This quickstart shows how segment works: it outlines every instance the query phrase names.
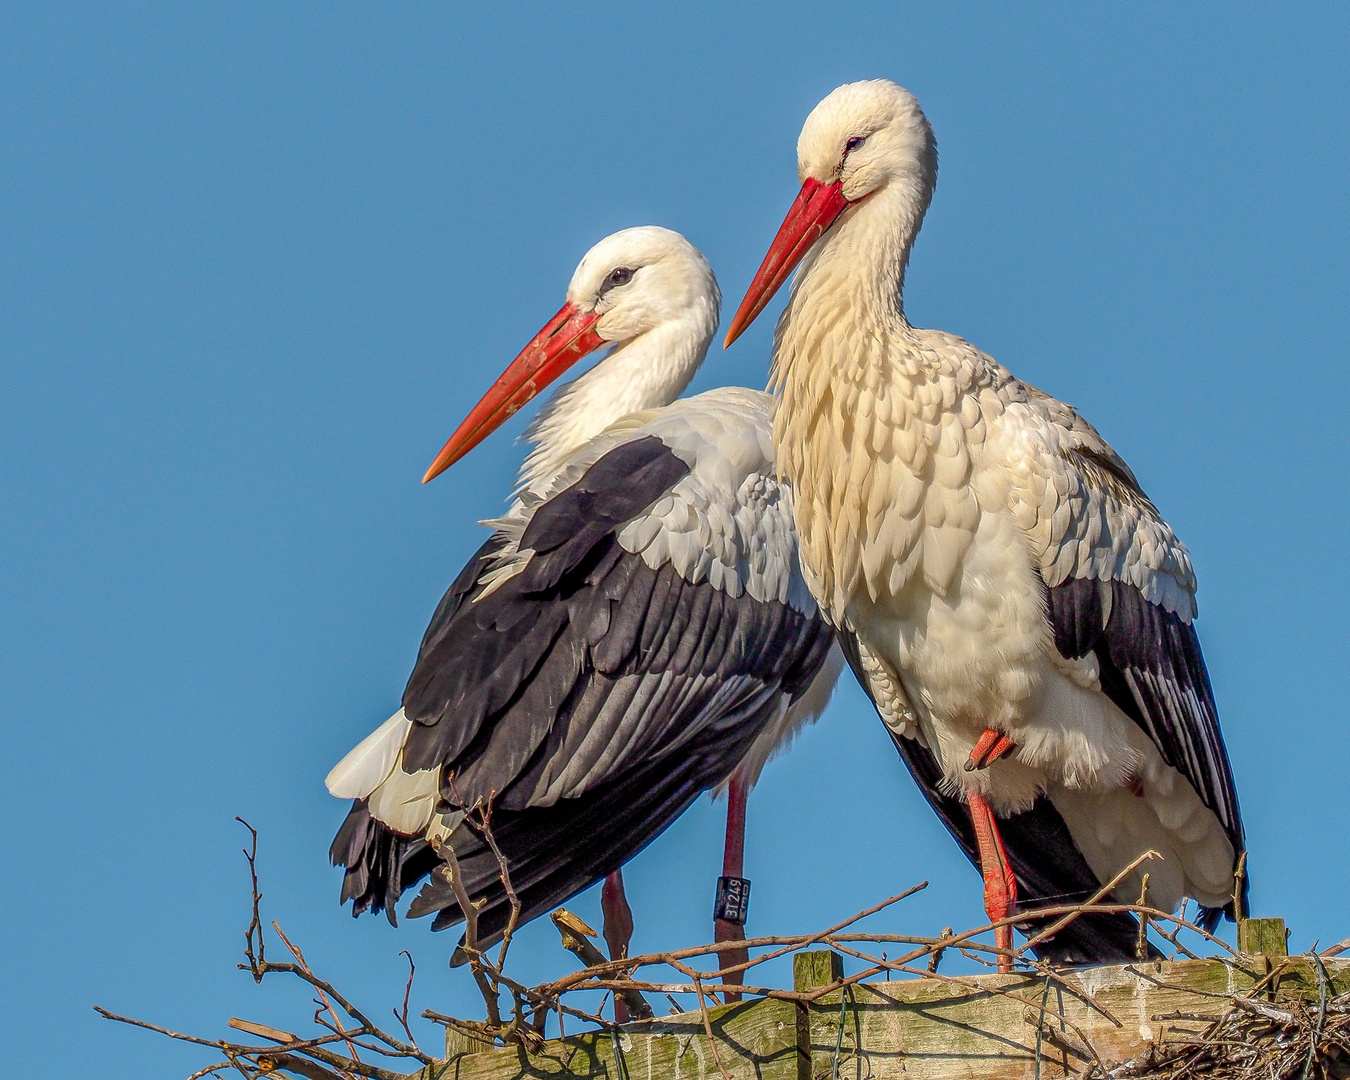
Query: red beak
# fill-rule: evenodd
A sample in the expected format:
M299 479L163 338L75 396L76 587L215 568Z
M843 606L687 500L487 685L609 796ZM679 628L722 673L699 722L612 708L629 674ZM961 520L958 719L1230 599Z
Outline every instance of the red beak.
M755 319L814 244L831 226L850 203L843 195L840 182L826 184L809 177L803 184L731 323L723 347L730 346Z
M555 314L508 367L473 409L445 445L424 475L422 482L427 483L464 456L573 364L606 342L592 328L599 316L596 312L583 313L570 301Z

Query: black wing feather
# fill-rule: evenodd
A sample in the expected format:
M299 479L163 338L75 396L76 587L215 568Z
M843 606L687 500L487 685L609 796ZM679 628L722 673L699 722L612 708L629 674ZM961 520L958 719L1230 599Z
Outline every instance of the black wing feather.
M1163 759L1189 781L1204 804L1216 814L1237 854L1245 850L1245 839L1231 767L1221 733L1212 689L1193 625L1147 599L1135 586L1110 580L1110 611L1103 619L1103 583L1086 579L1071 579L1049 591L1048 610L1059 654L1075 660L1093 651L1100 665L1100 684L1104 693L1152 739ZM1211 928L1224 909L1203 909L1202 922Z
M750 721L737 725L730 733L708 730L684 747L680 754L657 759L577 798L561 800L552 807L494 811L491 820L493 836L510 865L511 878L522 905L522 922L544 913L609 874L646 847L704 791L723 780L779 706L772 699ZM497 862L484 842L469 826L461 826L452 839L471 899L485 901L479 915L479 946L494 944L506 924L510 909L498 876ZM434 930L457 925L463 918L448 882L440 873L432 875L408 910L413 918L435 912Z
M617 531L687 474L689 467L656 437L622 444L598 460L574 485L538 507L519 546L534 552L524 569L469 605L463 603L503 540L491 540L455 582L428 629L404 698L404 712L414 724L404 748L405 769L441 768L443 810L491 799L493 834L508 860L528 919L616 869L665 829L699 793L725 780L781 705L781 694L803 694L825 661L832 635L818 613L804 614L785 604L759 602L685 580L668 564L655 571L617 545ZM396 837L357 804L333 844L333 859L348 868L343 894L356 911L392 909L400 894L434 869L440 860L422 838ZM494 856L465 824L451 837L474 900L483 899L480 936L505 926L507 907ZM414 915L438 911L437 929L462 919L447 882L437 873L412 907ZM578 795L541 806L535 802L561 764L569 764L585 778ZM612 746L625 748L625 764L597 773ZM709 718L706 709L731 679L737 688ZM639 700L662 675L672 680L655 701Z

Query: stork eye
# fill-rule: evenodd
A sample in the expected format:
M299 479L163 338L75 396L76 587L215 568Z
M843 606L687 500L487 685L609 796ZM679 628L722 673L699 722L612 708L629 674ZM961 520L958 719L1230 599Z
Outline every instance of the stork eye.
M630 268L620 267L615 269L611 272L606 280L606 287L612 287L625 285L631 281L634 271Z
M866 136L855 136L847 140L845 147L845 156L862 146L866 140Z

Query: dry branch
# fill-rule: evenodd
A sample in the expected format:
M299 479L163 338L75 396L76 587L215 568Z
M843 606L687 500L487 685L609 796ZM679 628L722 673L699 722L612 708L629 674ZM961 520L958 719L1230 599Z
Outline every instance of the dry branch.
M736 984L737 994L806 1004L880 974L897 972L982 991L1017 1002L1036 1033L1037 1050L1046 1041L1084 1062L1081 1077L1101 1076L1103 1080L1187 1080L1212 1074L1226 1080L1256 1080L1256 1073L1232 1071L1257 1062L1262 1080L1339 1080L1350 1072L1337 1070L1350 1059L1350 998L1327 999L1327 977L1320 958L1344 951L1349 941L1315 956L1322 994L1315 1014L1299 1004L1286 1009L1260 997L1264 989L1278 980L1285 964L1276 965L1245 994L1222 994L1171 986L1144 971L1130 968L1136 975L1161 987L1225 999L1228 1009L1198 1036L1191 1032L1153 1047L1151 1062L1133 1062L1106 1072L1085 1032L1059 1014L1051 1026L1045 1000L1055 984L1120 1029L1121 1021L1044 961L1029 962L1027 951L1084 915L1130 912L1141 919L1138 952L1143 953L1150 928L1187 957L1196 957L1178 938L1186 932L1238 956L1227 944L1185 918L1149 906L1146 874L1138 904L1102 902L1124 879L1155 854L1144 853L1086 902L1048 906L956 934L946 927L938 937L850 931L857 922L926 887L926 881L814 934L768 936L609 960L588 939L595 932L562 908L552 915L566 946L588 966L554 981L528 988L502 970L520 910L505 860L491 834L491 801L472 807L465 818L493 852L512 911L496 962L478 947L477 906L468 895L454 850L442 843L443 874L450 883L465 916L464 952L487 1009L487 1021L464 1020L425 1009L423 1017L491 1044L518 1043L529 1053L541 1045L546 1014L572 1017L618 1035L616 1025L563 999L580 991L622 995L634 1015L649 1018L653 1013L642 992L663 993L678 1010L677 996L692 995L713 1060L723 1080L732 1080L717 1044L709 1004L718 1000L706 985L729 973L742 973L779 957L821 944L865 963L857 973L802 991ZM312 1080L403 1080L405 1075L361 1059L360 1050L435 1066L437 1060L419 1049L408 1022L415 967L411 956L401 1004L391 1009L407 1041L381 1029L333 985L316 974L300 949L274 921L270 926L293 959L277 963L266 958L257 869L257 831L241 819L252 840L244 852L249 871L251 907L242 965L257 982L278 971L294 976L315 991L317 1038L306 1039L282 1028L232 1017L229 1026L271 1045L251 1045L196 1037L99 1009L102 1016L218 1051L226 1060L195 1072L192 1080L229 1068L251 1080L274 1071ZM1032 923L1044 927L1010 954L1025 972L1045 978L1042 1001L968 977L938 973L938 961L951 948L984 964L1009 954L989 942L997 928ZM697 963L733 949L760 953L727 969L701 970ZM1243 1047L1243 1040L1260 1036L1259 1026L1282 1033L1279 1050ZM907 947L899 957L874 956L865 946L898 943ZM683 982L645 979L637 973L663 967L678 973ZM505 1019L499 1003L503 992L511 997L512 1015ZM1229 1072L1203 1072L1219 1061Z
M591 969L598 965L608 965L608 960L590 940L596 933L584 921L564 908L560 908L550 914L551 920L559 931L563 947L578 957L584 968ZM650 1019L654 1014L650 1005L638 990L626 988L623 984L631 981L622 970L615 973L614 992L623 1000L631 1017L637 1020Z
M411 1059L422 1065L434 1064L436 1059L420 1050L404 1022L407 1043L383 1030L331 984L313 971L300 948L273 921L272 928L294 960L278 963L267 959L257 867L257 832L245 819L237 818L250 833L250 845L242 850L249 870L251 909L245 932L245 961L237 967L250 973L259 984L269 974L286 973L309 985L317 995L313 1022L326 1033L308 1040L280 1028L237 1018L229 1019L229 1027L276 1045L257 1046L197 1037L117 1014L95 1005L96 1012L108 1019L150 1030L172 1039L218 1049L227 1059L226 1063L199 1070L188 1080L198 1080L220 1068L231 1068L249 1079L280 1070L312 1080L361 1077L370 1080L403 1080L405 1074L360 1060L361 1049L391 1058ZM401 1020L405 1022L412 975L411 967ZM344 1055L329 1048L337 1044L347 1049ZM345 1024L338 1010L349 1019Z

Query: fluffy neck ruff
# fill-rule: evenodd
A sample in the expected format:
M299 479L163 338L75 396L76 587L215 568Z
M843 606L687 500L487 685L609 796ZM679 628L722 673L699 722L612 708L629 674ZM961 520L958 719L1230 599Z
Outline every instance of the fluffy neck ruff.
M927 206L927 193L889 186L848 211L803 263L775 335L771 388L775 391L774 440L779 472L797 489L796 518L809 585L832 618L840 621L859 588L902 587L923 554L909 558L923 530L922 514L905 523L893 504L900 493L921 502L930 477L932 452L941 435L948 365L930 334L912 329L903 312L902 291L906 263ZM894 563L898 569L893 581L883 582L883 569ZM889 490L903 481L904 493Z

